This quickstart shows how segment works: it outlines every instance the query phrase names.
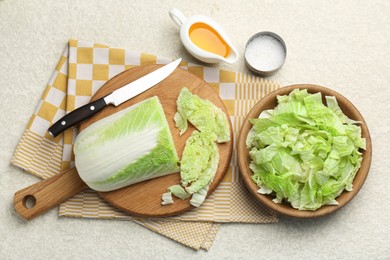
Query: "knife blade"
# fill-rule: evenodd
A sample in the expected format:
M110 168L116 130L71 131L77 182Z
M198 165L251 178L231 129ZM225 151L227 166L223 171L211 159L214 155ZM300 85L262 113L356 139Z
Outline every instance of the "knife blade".
M78 108L67 114L52 125L48 130L51 135L55 137L67 129L96 114L104 108L109 105L119 106L119 105L128 100L153 87L166 78L177 68L181 61L181 58L176 60L144 76L114 91L110 94L95 101L89 103L79 108Z

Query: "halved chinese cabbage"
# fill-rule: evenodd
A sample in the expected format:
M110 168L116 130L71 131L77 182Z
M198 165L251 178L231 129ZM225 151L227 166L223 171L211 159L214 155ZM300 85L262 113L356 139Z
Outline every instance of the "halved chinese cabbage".
M153 97L100 120L90 125L79 134L76 139L74 149L76 167L80 176L87 185L93 189L99 191L109 191L121 188L142 181L180 171L178 165L179 160L164 112L160 103L157 97Z

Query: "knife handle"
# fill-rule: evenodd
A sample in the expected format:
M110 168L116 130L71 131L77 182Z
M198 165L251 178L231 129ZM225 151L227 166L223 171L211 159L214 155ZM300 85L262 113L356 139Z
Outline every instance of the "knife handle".
M103 97L97 100L87 104L74 110L66 115L60 119L49 128L48 131L51 135L55 137L67 129L94 115L103 109L107 105Z

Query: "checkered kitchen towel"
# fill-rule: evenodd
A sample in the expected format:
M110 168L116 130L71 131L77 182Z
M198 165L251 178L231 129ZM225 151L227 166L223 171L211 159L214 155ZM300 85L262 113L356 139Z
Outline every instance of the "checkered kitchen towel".
M92 95L108 80L119 73L135 66L150 64L165 64L172 60L151 55L78 40L70 40L39 102L15 151L12 163L31 173L43 178L48 178L62 171L74 166L73 142L78 132L76 128L69 129L55 139L46 132L49 126L67 113L89 102ZM207 199L201 207L171 218L159 219L145 219L135 218L117 210L98 197L96 192L92 190L87 190L77 195L60 205L59 215L70 217L105 218L131 220L148 228L195 249L209 249L219 227L218 223L227 222L268 223L277 221L276 215L254 200L245 188L238 171L237 153L234 148L232 159L227 174L216 190ZM228 110L233 124L234 140L236 140L243 120L253 105L266 94L280 87L278 83L254 77L250 75L182 62L181 67L205 80L220 95Z

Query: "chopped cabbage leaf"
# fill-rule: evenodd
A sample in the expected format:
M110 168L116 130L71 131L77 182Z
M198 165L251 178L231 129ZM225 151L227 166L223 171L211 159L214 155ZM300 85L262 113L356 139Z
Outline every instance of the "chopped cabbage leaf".
M218 147L215 141L216 137L210 133L194 131L186 142L181 161L180 176L181 174L181 183L187 192L191 194L196 193L213 179L216 173L219 161Z
M228 121L225 114L222 110L207 99L203 99L198 96L191 93L188 89L184 87L181 91L177 100L177 112L174 117L176 125L180 130L181 136L187 129L187 120L199 130L199 131L204 132L215 133L217 137L216 141L220 143L230 141L230 129Z
M162 203L160 204L165 205L170 205L174 203L172 196L172 193L170 192L165 192L167 193L163 193L162 198Z
M169 191L174 195L179 198L183 200L188 198L192 195L188 193L187 193L185 189L181 186L177 184L178 185L173 185L168 188L168 192Z
M195 207L198 207L205 201L211 182L210 183L203 187L198 191L192 195L190 202L191 205Z

